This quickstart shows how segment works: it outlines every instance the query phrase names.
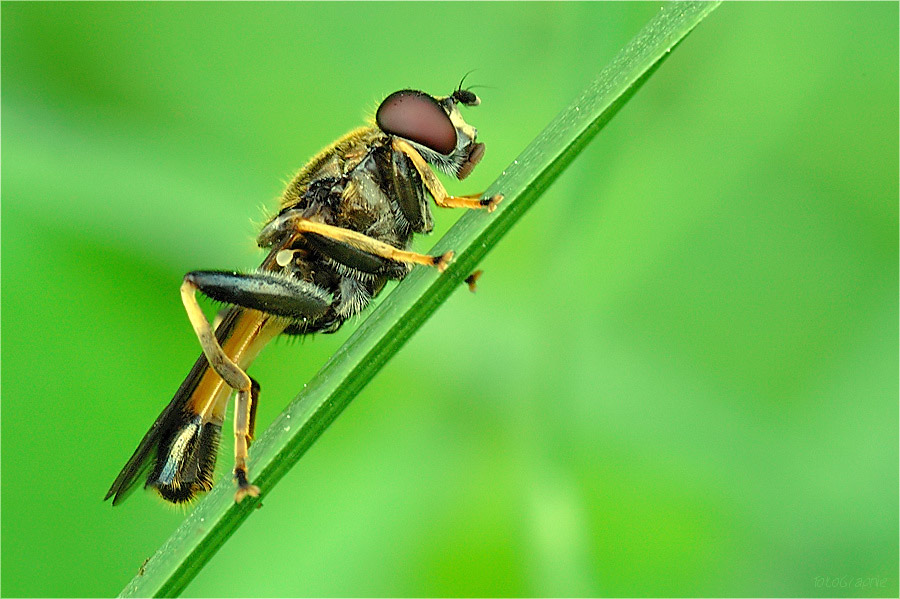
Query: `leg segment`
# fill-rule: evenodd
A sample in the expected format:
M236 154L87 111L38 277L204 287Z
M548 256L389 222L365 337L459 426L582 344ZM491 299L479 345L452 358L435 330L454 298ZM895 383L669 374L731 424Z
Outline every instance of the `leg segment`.
M259 497L260 491L258 487L249 483L248 479L246 462L249 448L255 426L255 416L260 387L255 380L251 378L251 389L249 394L237 393L235 397L235 408L234 423L235 445L234 450L235 456L234 477L238 485L238 489L235 495L235 501L239 503L246 496Z
M181 287L182 300L189 318L206 357L210 365L221 378L232 388L249 394L251 386L250 379L243 370L228 357L222 349L196 299L196 292L199 287L192 279L193 273L189 273L185 278Z
M309 220L300 215L288 212L276 218L265 227L258 238L258 242L261 246L266 247L275 242L284 230L292 230L298 233L308 233L316 235L338 242L358 251L396 262L432 266L436 267L441 271L445 270L453 255L452 251L439 256L431 256L399 249L355 231Z
M269 272L242 274L223 271L194 271L185 275L185 282L189 282L211 299L297 320L313 320L325 312L331 301L329 294L317 286L302 280Z
M465 196L450 196L422 156L406 141L395 137L392 142L392 147L409 157L421 177L423 182L438 206L452 208L486 209L491 213L504 198L500 193L488 198L481 199L481 194L476 194Z

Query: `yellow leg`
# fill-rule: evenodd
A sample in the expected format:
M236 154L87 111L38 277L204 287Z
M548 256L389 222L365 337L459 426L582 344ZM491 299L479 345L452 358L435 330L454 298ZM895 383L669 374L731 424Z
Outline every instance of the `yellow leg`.
M235 398L234 432L235 436L235 458L234 477L238 484L238 489L235 494L235 501L239 503L246 496L259 497L260 489L248 482L246 461L250 442L252 438L252 431L253 425L251 417L253 411L252 406L257 402L258 387L253 386L250 393L237 392Z
M475 194L464 196L451 196L420 154L408 142L395 137L392 142L392 147L409 157L420 176L424 184L434 199L436 204L441 207L452 208L485 209L492 213L503 198L503 194L497 194L489 198L482 199L481 194Z
M252 398L252 383L250 377L234 362L228 357L217 340L209 323L196 300L197 285L186 279L181 286L182 300L191 323L200 342L203 352L214 371L232 388L236 390L234 432L235 430L235 467L234 474L239 486L234 499L239 502L245 495L259 496L259 488L248 483L247 476L246 463L250 433L250 409Z
M302 233L314 233L352 246L365 252L396 262L418 264L437 267L443 273L453 256L453 252L449 251L440 256L433 256L402 250L358 232L347 229L309 220L297 215L286 214L273 220L261 233L259 239L263 244L272 239L277 231L282 231L286 228Z

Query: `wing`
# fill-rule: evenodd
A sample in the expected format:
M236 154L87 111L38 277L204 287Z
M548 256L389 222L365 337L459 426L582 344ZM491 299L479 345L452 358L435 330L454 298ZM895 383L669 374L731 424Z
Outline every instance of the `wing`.
M103 500L113 497L113 505L118 505L134 490L135 484L151 466L161 440L174 430L182 426L186 407L204 374L209 370L209 364L205 356L201 354L171 401L151 426L132 455L115 480ZM216 330L216 336L221 344L230 336L243 310L234 307L228 310L222 322Z

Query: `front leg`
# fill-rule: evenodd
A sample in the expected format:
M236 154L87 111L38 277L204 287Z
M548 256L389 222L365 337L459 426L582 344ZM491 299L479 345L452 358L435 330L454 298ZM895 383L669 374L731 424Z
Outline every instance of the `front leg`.
M407 142L395 136L392 142L393 149L403 153L412 161L422 180L437 205L441 207L452 208L487 209L489 213L494 211L503 198L503 194L497 194L489 198L481 198L481 194L475 194L464 196L451 196L418 151Z

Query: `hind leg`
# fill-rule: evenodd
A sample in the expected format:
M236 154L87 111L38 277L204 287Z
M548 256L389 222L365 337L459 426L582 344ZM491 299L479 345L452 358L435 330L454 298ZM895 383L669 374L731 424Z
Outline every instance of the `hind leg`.
M324 314L330 302L326 293L314 285L266 273L241 274L211 271L197 271L186 274L181 289L181 295L186 311L209 364L228 386L236 391L234 424L235 444L234 477L239 487L234 499L239 502L246 496L259 496L259 488L249 482L246 462L253 431L260 386L224 352L197 301L196 292L200 291L213 299L264 312L274 317L284 318L286 323L292 320L312 320Z

